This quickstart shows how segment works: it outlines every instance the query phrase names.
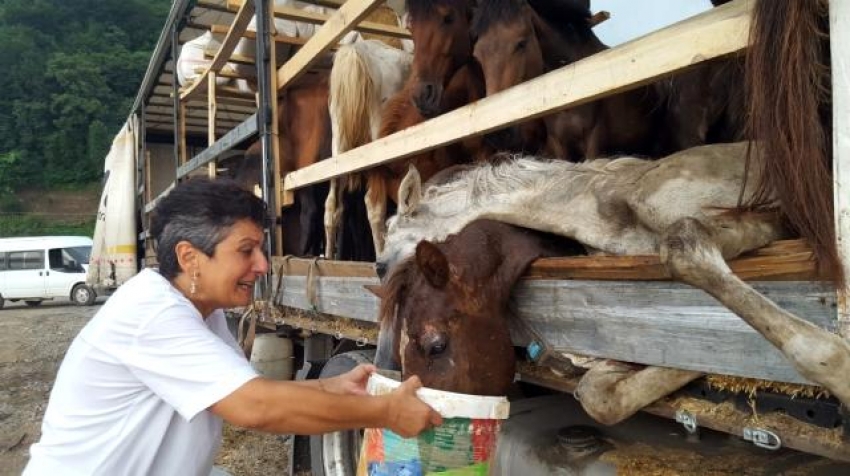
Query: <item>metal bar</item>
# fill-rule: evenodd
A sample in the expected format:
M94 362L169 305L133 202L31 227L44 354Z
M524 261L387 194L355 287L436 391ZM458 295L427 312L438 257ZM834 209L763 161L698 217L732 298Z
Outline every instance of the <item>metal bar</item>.
M257 116L255 113L219 139L215 144L201 152L189 161L178 168L177 173L177 179L179 180L198 168L204 166L214 159L243 141L257 133Z
M850 278L850 90L850 50L850 2L832 1L829 5L830 26L833 123L833 163L834 201L837 243L839 254L842 260L845 277ZM838 290L837 317L839 333L846 338L850 337L850 285Z

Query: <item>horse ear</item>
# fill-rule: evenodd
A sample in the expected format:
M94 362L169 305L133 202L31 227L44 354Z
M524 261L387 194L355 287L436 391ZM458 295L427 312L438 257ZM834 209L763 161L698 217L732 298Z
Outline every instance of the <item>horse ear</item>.
M417 169L411 164L407 173L400 184L398 192L398 205L397 214L405 216L411 214L420 204L422 196L422 192L421 177Z
M421 241L416 248L416 262L426 279L434 288L441 289L445 287L449 277L449 267L447 259L435 244L427 241Z
M380 299L384 299L386 294L383 286L379 285L364 285L363 287L374 295Z

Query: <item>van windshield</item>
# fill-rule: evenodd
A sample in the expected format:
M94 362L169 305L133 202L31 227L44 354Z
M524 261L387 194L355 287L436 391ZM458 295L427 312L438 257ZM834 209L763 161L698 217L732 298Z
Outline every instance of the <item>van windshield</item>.
M64 250L70 255L72 259L81 264L88 264L90 260L90 256L92 247L90 246L81 246L77 247L69 247Z

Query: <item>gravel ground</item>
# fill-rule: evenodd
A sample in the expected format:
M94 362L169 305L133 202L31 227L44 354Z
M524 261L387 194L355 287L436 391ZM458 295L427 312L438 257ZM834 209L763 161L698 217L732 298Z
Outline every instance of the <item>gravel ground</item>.
M68 302L46 302L35 309L20 303L7 303L0 313L0 422L0 475L19 475L28 459L28 447L40 437L40 425L55 375L67 348L76 334L98 310L103 298L93 307L77 307ZM223 446L215 464L235 476L269 475L289 475L287 438L251 432L226 426Z

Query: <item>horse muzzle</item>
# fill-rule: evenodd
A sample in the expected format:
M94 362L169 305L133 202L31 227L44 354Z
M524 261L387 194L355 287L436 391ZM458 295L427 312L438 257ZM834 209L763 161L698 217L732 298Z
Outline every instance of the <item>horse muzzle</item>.
M442 98L443 88L440 84L432 82L420 82L413 97L413 103L421 115L427 119L438 116L442 112L440 107Z

